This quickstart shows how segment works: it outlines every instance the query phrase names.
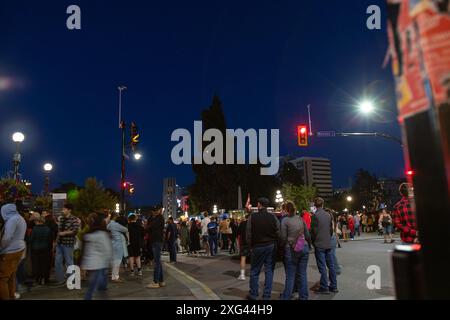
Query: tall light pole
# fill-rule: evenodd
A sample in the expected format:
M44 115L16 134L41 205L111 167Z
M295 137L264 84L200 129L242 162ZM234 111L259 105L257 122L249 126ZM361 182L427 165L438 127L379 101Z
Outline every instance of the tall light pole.
M45 195L46 197L49 193L49 189L50 179L49 175L53 168L53 165L51 163L48 163L44 164L43 168L46 173L45 180Z
M20 132L17 132L12 135L12 139L16 144L16 151L13 158L14 174L14 180L19 183L19 167L21 160L20 148L20 144L25 140L25 138L24 134Z
M125 86L120 86L118 87L119 93L119 127L122 131L121 148L121 191L120 206L120 210L122 214L125 214L125 186L126 188L125 181L125 139L126 123L122 119L122 91L126 90L128 88Z

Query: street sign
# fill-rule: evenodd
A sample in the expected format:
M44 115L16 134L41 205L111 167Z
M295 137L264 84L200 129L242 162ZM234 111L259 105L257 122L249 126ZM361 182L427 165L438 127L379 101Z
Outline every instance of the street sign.
M321 137L334 137L336 136L336 132L334 131L318 131L316 134L316 136Z

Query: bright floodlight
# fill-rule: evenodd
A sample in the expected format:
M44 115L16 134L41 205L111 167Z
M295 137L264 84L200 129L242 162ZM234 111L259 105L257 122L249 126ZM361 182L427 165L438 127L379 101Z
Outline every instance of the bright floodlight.
M47 162L44 166L44 170L48 172L52 170L53 168L52 164L48 163Z
M136 160L140 160L142 158L142 154L138 153L136 153L135 152L134 157Z
M368 114L374 111L374 106L372 102L367 100L362 102L361 103L359 106L360 111L365 114Z
M351 202L352 201L352 197L350 196L349 196L346 198L348 202Z
M13 134L12 138L14 142L18 142L19 143L23 142L25 138L24 134L20 132L17 132Z

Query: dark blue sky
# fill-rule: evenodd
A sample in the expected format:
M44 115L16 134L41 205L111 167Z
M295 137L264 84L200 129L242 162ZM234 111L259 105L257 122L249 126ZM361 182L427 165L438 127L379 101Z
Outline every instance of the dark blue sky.
M12 80L12 88L0 91L0 168L2 173L10 168L14 147L9 139L15 130L22 130L28 137L22 146L24 175L33 182L35 191L41 190L43 182L42 164L46 161L53 161L52 188L62 181L74 181L81 184L87 176L97 176L106 186L119 187L120 171L120 132L117 126L117 86L124 83L129 87L124 96L124 117L137 122L142 134L140 146L145 158L139 163L127 162L128 178L136 184L135 203L150 204L161 201L162 177L175 176L182 186L194 181L191 166L176 166L171 163L170 153L174 143L170 142L171 132L177 128L193 129L193 121L199 119L201 110L210 104L213 94L217 93L222 100L229 128L280 128L281 155L289 154L327 157L332 160L334 187L347 186L349 177L360 167L366 168L381 176L401 176L403 172L402 149L395 143L372 138L356 138L314 139L306 150L296 147L296 124L307 121L306 104L312 105L313 129L352 131L379 131L400 136L390 67L382 68L387 46L384 0L221 1L41 1L0 0L0 78ZM377 98L377 104L385 110L369 120L356 116L353 104L365 94ZM366 28L366 8L372 4L381 5L383 18L382 30L371 31ZM82 31L69 31L66 27L66 7L71 4L80 5L82 12Z

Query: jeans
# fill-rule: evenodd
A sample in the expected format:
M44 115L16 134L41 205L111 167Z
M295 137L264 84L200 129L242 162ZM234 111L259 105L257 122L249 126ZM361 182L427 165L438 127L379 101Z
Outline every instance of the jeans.
M307 270L309 255L309 248L306 243L303 251L299 255L296 261L293 260L292 253L292 249L288 246L285 247L285 252L284 257L286 278L284 291L281 296L281 300L290 300L294 289L294 283L296 283L299 296L299 300L308 300L308 291L307 274Z
M88 270L89 280L88 290L87 291L84 298L86 300L92 300L93 295L96 290L104 291L107 290L107 281L108 269L106 268L104 269L92 270Z
M163 272L161 258L161 252L163 247L163 243L158 242L154 242L152 245L153 254L154 258L154 280L153 278L154 283L160 283L164 281L163 278Z
M176 240L174 241L168 241L168 249L170 257L170 262L176 262L177 260L177 247L178 245Z
M337 284L336 273L334 263L334 258L332 253L332 249L327 249L315 248L315 255L318 268L321 275L320 282L320 289L325 291L337 289ZM327 267L329 273L327 278Z
M356 236L357 233L359 237L360 235L360 225L355 225L355 232L354 232Z
M73 265L73 247L60 244L57 244L56 249L55 266L56 280L59 282L64 282L66 270L64 268L64 261L67 267L71 265Z
M218 251L218 238L217 234L215 235L211 234L208 236L208 240L210 251L211 256L217 255Z
M271 295L273 279L273 262L275 245L273 244L263 246L259 247L253 247L251 254L250 286L249 298L255 300L259 297L259 277L261 270L264 264L265 274L265 281L264 286L263 299L270 299Z
M336 249L337 243L336 235L333 235L331 239L331 247L333 259L335 270L336 274L340 274L341 273L341 269L339 264L338 261L336 253Z

